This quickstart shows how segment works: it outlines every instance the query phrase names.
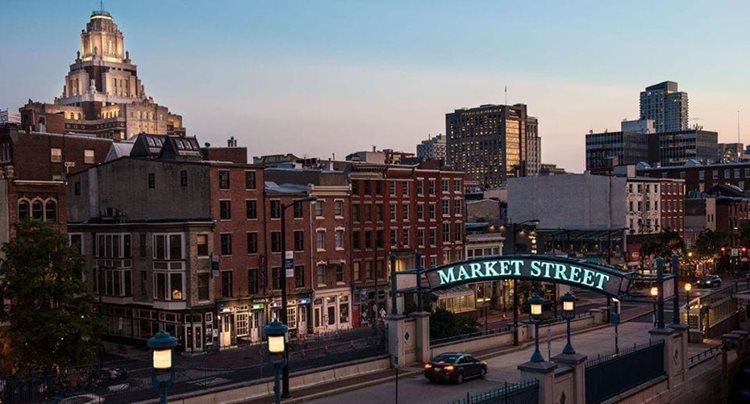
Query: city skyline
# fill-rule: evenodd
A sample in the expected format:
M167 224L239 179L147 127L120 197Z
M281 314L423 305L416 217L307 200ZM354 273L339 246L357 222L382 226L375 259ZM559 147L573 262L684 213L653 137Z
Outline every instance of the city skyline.
M539 133L544 142L542 160L578 173L585 168L585 134L589 131L616 131L622 118L638 118L638 94L644 87L666 80L677 81L690 96L690 122L719 133L719 142L737 142L737 111L744 109L750 84L742 79L741 66L747 65L747 45L741 41L741 16L746 4L710 8L678 3L607 5L539 3L512 10L508 4L475 2L460 9L449 3L435 3L428 7L415 3L350 4L345 2L287 3L283 10L276 5L237 2L215 3L201 2L177 9L178 2L134 2L105 2L104 9L111 12L126 36L126 48L137 62L150 95L183 116L189 135L197 135L200 142L222 145L232 135L254 155L292 152L299 155L342 158L348 153L376 146L412 152L430 134L445 133L445 113L464 107L505 103L504 87L508 86L508 104L524 103L539 120ZM0 83L0 108L17 109L29 99L49 103L62 92L61 82L78 48L80 30L99 2L85 1L70 3L9 1L6 5L8 20L0 29L0 45L5 51L0 66L7 78ZM31 30L25 29L32 18L41 27ZM659 25L652 24L655 14L660 16ZM742 134L750 126L742 123ZM200 21L194 26L183 21Z

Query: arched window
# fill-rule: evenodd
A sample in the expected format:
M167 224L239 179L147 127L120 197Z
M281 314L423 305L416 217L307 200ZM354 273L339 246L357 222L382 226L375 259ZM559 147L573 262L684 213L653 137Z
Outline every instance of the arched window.
M18 206L18 214L19 220L29 219L30 208L29 203L29 202L25 200L20 200Z
M32 204L32 219L35 220L42 220L43 216L43 204L40 200L35 200Z
M45 209L45 221L48 222L56 222L57 220L57 206L56 201L52 200L46 202Z

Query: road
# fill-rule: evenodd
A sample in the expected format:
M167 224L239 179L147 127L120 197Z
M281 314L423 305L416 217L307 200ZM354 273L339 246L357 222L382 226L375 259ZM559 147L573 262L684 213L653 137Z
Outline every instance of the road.
M531 344L522 349L491 358L485 358L488 364L488 373L485 379L471 380L462 385L429 383L423 376L419 367L410 367L403 370L417 373L399 378L398 385L399 402L416 403L427 400L445 403L466 398L467 393L475 394L501 387L507 382L512 383L520 381L520 372L516 366L529 360L535 347ZM652 305L648 303L625 302L622 307L624 319L632 320L619 325L618 339L620 349L631 348L635 345L649 344L649 332L653 328L652 317ZM347 404L354 402L361 404L395 402L396 386L395 380L385 383L367 387L320 399L310 402L318 404ZM573 335L572 344L576 352L587 355L589 359L613 354L615 350L614 325ZM543 326L540 330L540 351L547 360L549 347ZM566 342L565 338L560 338L551 341L551 351L553 356L561 352ZM690 345L691 354L697 354L708 347L701 344ZM671 322L671 314L666 314L667 323ZM705 291L693 290L698 294Z

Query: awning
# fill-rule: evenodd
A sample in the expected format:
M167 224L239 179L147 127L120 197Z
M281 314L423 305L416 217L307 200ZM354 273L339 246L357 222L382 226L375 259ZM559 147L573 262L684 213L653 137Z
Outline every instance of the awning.
M469 296L474 296L474 290L465 285L461 285L449 289L441 290L436 291L431 293L439 299L456 297Z

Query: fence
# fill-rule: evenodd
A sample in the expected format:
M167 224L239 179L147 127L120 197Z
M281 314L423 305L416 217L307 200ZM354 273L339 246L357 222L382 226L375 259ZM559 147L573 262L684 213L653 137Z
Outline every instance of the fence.
M715 357L721 353L721 345L717 345L705 350L698 354L692 356L688 358L688 367L691 368L700 364L706 361Z
M0 376L0 403L56 402L66 398L76 397L78 402L89 402L126 403L151 399L159 396L151 384L151 364L149 355L142 355L142 360L122 359L114 355L106 355L105 361L95 366L72 368L54 372L28 374L21 378L13 376ZM267 345L250 345L223 352L211 352L200 356L190 357L178 355L174 357L175 379L169 395L189 393L207 388L262 379L273 376L273 367L267 362ZM349 361L380 356L387 352L383 333L368 330L337 334L289 342L289 366L291 372L295 372L344 363Z
M467 393L466 398L451 402L451 404L509 404L536 403L539 399L539 381L535 379L530 379L514 384L505 383L504 387L473 395Z
M660 341L641 348L635 347L619 354L605 356L586 362L585 378L586 386L586 403L597 403L612 397L650 380L665 374L664 363L664 341Z

